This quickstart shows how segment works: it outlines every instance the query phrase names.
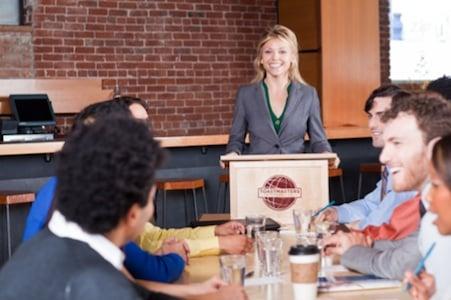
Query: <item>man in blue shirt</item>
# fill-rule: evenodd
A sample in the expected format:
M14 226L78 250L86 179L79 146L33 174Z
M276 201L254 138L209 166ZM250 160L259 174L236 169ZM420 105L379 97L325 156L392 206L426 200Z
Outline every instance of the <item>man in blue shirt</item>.
M321 219L332 221L337 221L340 223L357 223L358 229L363 229L369 225L377 226L382 224L388 222L393 211L398 205L415 196L416 191L402 192L397 193L392 190L392 181L390 172L386 172L386 176L378 182L376 188L362 199L338 206L334 206L328 209L321 215ZM368 115L368 123L372 139L372 143L375 148L383 148L384 144L382 137L385 124L381 122L380 117L386 110L390 108L393 97L398 97L408 93L394 85L386 85L378 88L371 93L365 104L364 110Z

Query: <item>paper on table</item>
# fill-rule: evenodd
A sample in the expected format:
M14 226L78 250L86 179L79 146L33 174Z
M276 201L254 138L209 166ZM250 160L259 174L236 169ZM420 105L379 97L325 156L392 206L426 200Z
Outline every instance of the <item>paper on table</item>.
M352 275L350 276L335 276L333 281L328 278L324 277L319 278L319 284L318 288L320 292L330 292L347 291L369 289L398 288L401 287L401 282L397 280L393 280L380 278L372 275Z
M338 265L335 265L325 266L321 268L323 272L334 274L334 273L345 272L350 272L350 270L342 265L336 264Z

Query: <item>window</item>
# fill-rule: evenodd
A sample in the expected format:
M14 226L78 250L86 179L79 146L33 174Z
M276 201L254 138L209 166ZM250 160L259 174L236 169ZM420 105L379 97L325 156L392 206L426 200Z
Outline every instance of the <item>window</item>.
M0 25L31 25L31 16L33 5L35 0L0 0Z
M391 0L390 7L390 79L393 81L419 81L432 80L442 76L451 74L451 1L447 0Z

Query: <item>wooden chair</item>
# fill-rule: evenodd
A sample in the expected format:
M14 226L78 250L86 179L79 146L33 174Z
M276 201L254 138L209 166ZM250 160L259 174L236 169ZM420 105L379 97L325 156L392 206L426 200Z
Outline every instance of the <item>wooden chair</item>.
M227 172L226 174L222 174L218 177L219 181L219 184L217 194L217 213L225 213L227 206L227 194L229 187L229 175ZM223 197L221 197L221 190L223 187ZM221 209L221 203L222 201L223 208L221 211L220 207Z
M382 167L382 163L361 163L359 167L358 189L357 195L357 199L360 199L361 195L362 186L363 180L363 174L366 173L381 174Z
M11 226L10 211L9 206L14 205L26 203L30 203L34 201L35 196L33 192L29 192L7 191L0 191L0 205L5 205L6 209L6 218L7 238L8 258L11 257L12 249L11 251L12 246L11 239Z
M341 195L343 203L347 202L346 201L345 196L344 184L343 177L343 170L340 168L329 168L328 171L328 177L330 178L334 178L338 177L340 182Z
M163 199L162 203L163 221L162 223L163 227L166 227L166 211L167 191L184 191L184 198L185 220L185 224L188 224L187 196L187 191L192 190L195 219L198 220L199 216L197 206L196 189L202 189L202 192L204 203L205 212L208 212L208 207L205 189L205 182L203 178L195 178L193 179L181 178L178 179L158 179L156 183L157 188L157 192L163 191ZM157 194L155 198L157 200Z

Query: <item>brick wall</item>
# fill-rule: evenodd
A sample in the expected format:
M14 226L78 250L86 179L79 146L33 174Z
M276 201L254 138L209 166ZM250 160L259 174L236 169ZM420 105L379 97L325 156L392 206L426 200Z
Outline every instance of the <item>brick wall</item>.
M9 26L0 26L0 78L26 78L33 77L32 35L31 28L27 27Z
M37 78L76 77L102 77L105 88L112 88L118 83L122 93L139 96L149 103L149 112L158 135L189 135L227 133L229 128L237 85L247 83L253 75L252 60L255 54L255 46L264 29L276 23L276 3L272 0L228 0L219 2L215 0L163 0L159 1L129 0L38 0L34 10L33 29L34 65Z

